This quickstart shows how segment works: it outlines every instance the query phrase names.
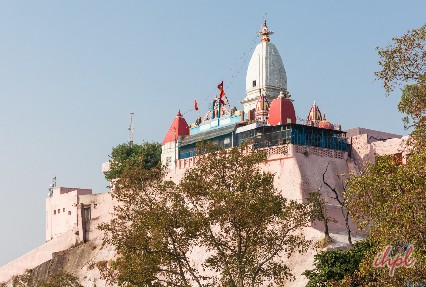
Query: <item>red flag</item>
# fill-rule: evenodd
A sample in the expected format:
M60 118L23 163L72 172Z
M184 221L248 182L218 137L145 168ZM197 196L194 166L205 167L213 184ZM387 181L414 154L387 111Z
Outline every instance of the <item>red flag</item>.
M223 89L223 81L218 85L218 88L221 92Z
M197 112L199 108L198 109L198 104L196 100L194 100L194 107Z
M218 88L220 92L220 98L222 98L226 95L225 94L223 87L223 80L218 86Z
M219 100L222 106L225 106L225 102L220 98Z

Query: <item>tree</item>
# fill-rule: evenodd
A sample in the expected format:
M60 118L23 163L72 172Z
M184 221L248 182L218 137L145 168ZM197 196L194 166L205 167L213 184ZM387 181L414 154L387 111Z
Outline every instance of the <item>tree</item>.
M348 244L352 247L352 245L353 247L351 230L349 224L349 217L350 217L348 208L347 207L346 198L346 194L347 184L346 180L341 178L340 175L336 175L341 184L341 188L339 191L339 188L335 186L331 186L325 179L325 176L328 170L328 163L327 166L322 176L323 182L332 192L334 196L334 198L338 203L340 207L342 215L345 221L345 225L347 233Z
M407 115L403 118L405 129L414 128L413 132L411 134L411 138L417 143L413 145L414 151L419 147L424 147L426 139L426 76L424 73L419 79L416 84L408 85L404 88L402 94L401 99L398 105L399 111Z
M100 225L100 229L106 231L105 243L113 245L116 249L118 256L110 265L100 265L103 277L111 283L117 283L121 286L192 286L190 282L198 282L195 286L202 286L196 269L191 266L188 256L189 251L197 237L197 222L186 206L181 195L163 186L163 169L158 165L147 170L143 165L132 165L124 167L124 171L116 182L112 195L119 203L114 209L114 217L110 223Z
M179 190L190 202L191 212L201 219L200 244L210 251L208 257L203 264L204 268L215 271L218 275L212 278L211 282L213 286L261 286L266 283L282 285L285 280L291 277L289 269L283 262L283 257L288 256L297 251L302 252L306 250L309 242L299 233L300 229L308 225L311 210L309 206L285 199L280 192L274 188L273 181L274 175L261 171L260 164L265 158L265 154L257 149L246 153L246 146L226 150L222 149L216 150L198 158L196 166L186 173L179 186Z
M12 287L84 287L79 283L78 278L68 273L62 271L57 273L51 274L44 280L38 279L34 277L31 270L27 270L25 274L16 276L12 280Z
M324 239L324 243L327 244L332 241L329 232L329 228L328 223L331 221L335 222L336 220L328 215L326 208L326 202L319 191L309 192L307 199L307 201L312 207L312 216L311 220L313 221L317 220L324 223L324 233L325 237Z
M141 165L145 169L149 169L154 167L160 164L161 160L161 144L157 143L152 143L146 142L140 145L128 143L121 144L113 148L111 154L109 164L110 162L110 170L104 173L106 179L110 181L118 178L124 173L126 168L129 168L135 165Z
M393 38L393 44L383 48L377 48L380 58L379 64L383 69L375 73L377 79L383 82L383 86L388 94L398 87L405 85L398 107L399 111L408 115L404 118L405 128L413 127L414 129L411 135L414 139L424 145L426 134L426 53L425 47L426 39L426 23L421 27L410 31L401 37L397 38Z
M370 240L363 240L365 241L356 242L350 250L331 250L323 251L315 255L314 268L313 270L306 270L303 274L310 280L306 286L307 287L324 287L338 284L339 281L343 280L349 276L351 276L359 270L359 266L362 260L372 247ZM343 286L363 286L361 285L348 285L341 285Z
M426 186L426 152L413 153L406 165L399 165L389 156L377 158L376 163L370 165L358 176L352 176L349 181L349 188L347 192L348 206L355 220L359 223L359 227L368 229L371 237L378 244L365 265L365 272L380 278L381 282L387 286L400 286L408 279L426 282L426 198L425 194ZM414 244L415 248L414 256L417 260L414 267L397 269L395 276L391 278L386 270L373 268L372 264L375 254L381 251L388 245L396 246L400 244Z
M164 186L163 181L164 172L159 166L149 169L139 165L124 168L124 172L117 181L112 194L119 204L115 209L113 220L107 224L103 224L100 228L106 232L105 243L115 246L118 257L109 264L98 264L104 277L110 282L115 282L122 286L260 286L266 282L279 284L291 276L288 268L282 261L283 256L290 256L294 251L305 251L309 243L300 233L300 228L308 225L310 216L310 206L286 200L273 186L273 175L262 171L259 165L266 155L257 151L246 153L240 148L225 150L202 146L204 155L198 157L196 166L186 172L181 182L176 186ZM194 250L203 250L207 256L198 257L194 254Z
M378 49L382 70L376 73L377 78L382 81L387 94L392 91L398 86L406 85L402 90L401 100L398 106L399 110L407 115L404 119L406 127L413 127L409 143L411 151L406 164L399 165L392 156L376 157L376 163L368 165L358 176L354 175L350 177L346 194L347 204L354 219L359 223L359 227L369 231L369 235L375 243L371 252L366 255L360 266L359 271L349 278L345 282L363 282L361 286L403 286L409 284L414 287L418 283L426 284L426 198L425 194L426 186L426 131L425 127L426 119L426 51L424 47L426 40L426 24L421 27L410 31L401 37L393 39L394 44L382 49ZM415 248L413 255L416 261L414 266L409 268L398 268L393 276L389 276L389 270L383 268L373 268L372 263L376 255L388 245L395 247L413 244Z
M408 33L398 38L397 37L393 38L393 44L389 45L384 48L377 47L376 49L380 57L379 65L382 67L382 70L375 72L377 79L383 82L383 87L388 94L398 86L412 82L416 83L420 81L422 76L426 73L426 53L424 48L426 41L426 23L422 27L408 31Z
M362 252L349 257L348 262L340 251L327 251L316 256L315 270L304 272L310 280L309 286L426 286L426 248L425 244L426 228L426 165L426 150L425 146L426 132L426 52L424 48L426 41L426 24L421 27L410 31L401 37L393 39L393 44L383 48L378 48L382 70L375 73L377 78L383 82L386 93L390 93L397 87L404 85L398 109L407 115L403 119L406 128L413 128L409 142L411 153L405 165L399 165L393 156L377 157L375 164L367 164L359 175L351 175L348 182L348 188L345 193L346 205L359 227L369 232L370 246ZM389 276L388 268L374 268L372 263L379 252L382 252L387 245L392 245L395 253L408 243L414 244L415 248L414 257L417 261L413 267L407 268L402 267L397 269L394 276ZM356 242L354 248L348 251L356 250Z

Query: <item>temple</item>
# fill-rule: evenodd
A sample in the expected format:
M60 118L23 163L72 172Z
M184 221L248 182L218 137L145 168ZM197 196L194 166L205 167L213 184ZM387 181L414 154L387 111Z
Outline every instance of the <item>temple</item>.
M201 141L209 141L226 148L237 146L247 143L256 148L265 148L289 144L316 147L343 152L347 152L348 145L345 132L341 130L341 125L329 123L315 102L310 109L306 118L298 121L291 96L287 88L287 78L282 59L276 47L271 41L270 35L274 33L268 29L266 19L259 34L261 38L253 53L247 70L246 81L246 97L241 101L242 109L229 106L229 100L224 96L223 81L218 87L218 96L213 98L211 108L203 118L199 117L194 123L188 126L180 111L173 121L163 141L162 163L172 171L179 166L179 161L196 156L196 144Z

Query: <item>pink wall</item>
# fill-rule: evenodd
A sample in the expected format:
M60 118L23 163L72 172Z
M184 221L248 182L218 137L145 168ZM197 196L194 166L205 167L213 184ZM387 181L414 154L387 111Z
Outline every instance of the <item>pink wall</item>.
M5 282L11 279L15 275L22 274L28 269L32 269L45 262L52 259L52 253L53 253L65 250L75 246L76 242L78 241L75 234L71 231L68 231L60 236L44 244L33 250L1 267L0 268L0 282Z

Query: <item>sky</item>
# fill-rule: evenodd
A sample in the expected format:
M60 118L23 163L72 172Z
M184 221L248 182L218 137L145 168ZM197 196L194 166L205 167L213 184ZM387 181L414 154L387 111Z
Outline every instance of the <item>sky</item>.
M270 38L281 54L287 74L288 85L298 117L305 118L314 100L330 122L341 124L343 129L362 127L406 135L397 107L399 90L387 97L379 81L375 81L374 72L380 69L375 47L390 44L391 39L425 23L426 0L398 1L306 1L198 1L111 1L105 0L79 1L0 1L0 176L1 182L0 235L0 266L45 243L45 201L52 176L56 175L58 186L92 188L95 193L107 191L107 184L101 171L101 164L107 160L113 146L128 141L130 112L134 112L135 142L161 142L179 109L190 124L198 116L192 109L194 100L198 101L203 114L207 112L209 100L216 95L218 85L223 79L230 104L242 108L239 102L245 97L245 74L250 56L259 40L256 35L265 17L274 33Z

